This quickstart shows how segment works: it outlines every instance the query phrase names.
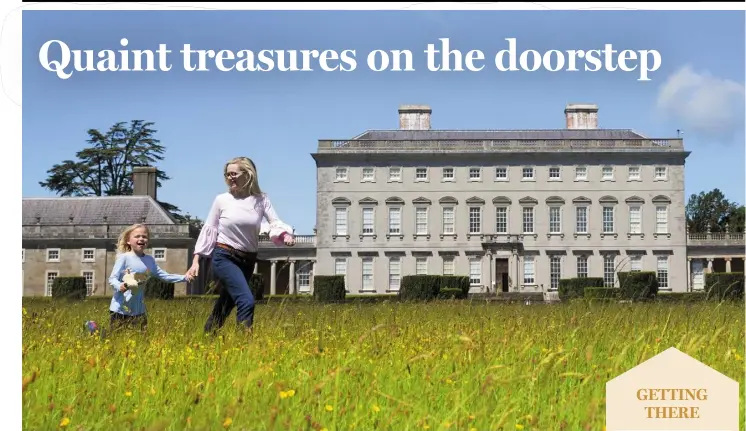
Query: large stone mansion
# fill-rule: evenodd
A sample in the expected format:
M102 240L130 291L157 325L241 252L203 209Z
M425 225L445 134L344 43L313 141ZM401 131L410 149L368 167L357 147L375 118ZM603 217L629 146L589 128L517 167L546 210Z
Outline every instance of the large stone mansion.
M561 278L589 276L603 278L609 287L617 283L616 272L632 270L657 271L661 290L682 291L702 288L707 271L744 271L743 233L687 233L685 219L684 163L689 154L680 138L649 138L632 130L599 129L597 106L572 103L565 108L566 128L557 130L439 130L430 128L432 111L428 106L401 106L398 130L368 130L351 139L321 140L313 156L317 167L316 234L297 235L298 245L293 249L275 247L265 238L256 270L264 275L266 293L310 293L314 275L345 275L350 294L397 292L402 277L409 274L453 274L470 276L473 292L546 292L556 289ZM114 257L113 245L120 226L143 221L153 228L152 252L168 271L186 272L197 233L186 225L179 225L155 202L154 168L136 168L134 197L23 199L24 295L48 295L52 280L63 273L84 275L97 294L111 294L105 280ZM202 293L206 282L202 280L178 293Z

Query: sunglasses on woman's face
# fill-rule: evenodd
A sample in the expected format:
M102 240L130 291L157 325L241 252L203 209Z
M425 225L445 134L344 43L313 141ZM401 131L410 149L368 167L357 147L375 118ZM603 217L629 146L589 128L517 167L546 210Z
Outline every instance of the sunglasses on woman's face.
M223 175L228 179L234 179L238 178L243 174L240 172L227 172Z

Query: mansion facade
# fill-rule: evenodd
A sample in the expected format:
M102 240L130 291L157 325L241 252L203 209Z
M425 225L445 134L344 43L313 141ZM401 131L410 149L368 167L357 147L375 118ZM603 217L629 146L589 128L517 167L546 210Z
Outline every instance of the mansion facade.
M686 228L685 162L689 154L680 138L652 139L632 130L600 129L596 105L570 104L565 109L565 129L552 130L438 130L430 128L432 111L428 106L401 106L397 130L368 130L351 139L321 140L313 156L317 169L317 223L314 235L297 234L296 248L277 247L263 237L256 271L263 274L266 294L311 293L314 275L345 275L349 294L397 293L403 276L413 274L469 275L474 293L555 291L561 278L600 277L606 286L618 285L618 271L656 271L662 291L701 290L707 272L743 271L744 248L743 233L687 233ZM24 199L24 268L25 294L48 294L50 275L60 275L60 266L70 272L89 271L92 292L98 280L106 295L105 271L91 275L91 265L100 260L113 262L112 236L104 226L141 222L157 225L151 242L155 256L173 273L187 270L197 233L185 225L178 225L155 203L153 168L136 168L134 197ZM186 288L183 293L203 293L208 280L202 278Z

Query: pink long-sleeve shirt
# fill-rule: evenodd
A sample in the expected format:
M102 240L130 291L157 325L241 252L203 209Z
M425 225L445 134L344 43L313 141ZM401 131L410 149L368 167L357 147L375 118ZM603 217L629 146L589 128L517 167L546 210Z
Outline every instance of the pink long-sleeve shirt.
M266 194L244 198L236 198L228 192L216 196L200 234L195 247L195 253L210 258L216 243L222 243L241 251L248 252L258 252L258 241L262 220L266 219L269 224L269 235L274 244L282 246L284 234L292 234L292 229L278 218L269 198Z

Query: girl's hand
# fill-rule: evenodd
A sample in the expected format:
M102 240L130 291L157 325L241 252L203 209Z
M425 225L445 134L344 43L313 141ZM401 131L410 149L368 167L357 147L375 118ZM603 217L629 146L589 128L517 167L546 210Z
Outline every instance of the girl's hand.
M126 291L127 290L127 286L126 283L122 283L119 288L119 291L122 292Z
M189 271L185 274L184 278L185 277L186 282L191 282L193 279L193 277Z
M295 245L295 241L294 237L290 234L285 234L283 239L286 246L293 246Z
M195 260L189 270L187 271L186 276L193 278L198 276L199 272L199 264L197 260Z

